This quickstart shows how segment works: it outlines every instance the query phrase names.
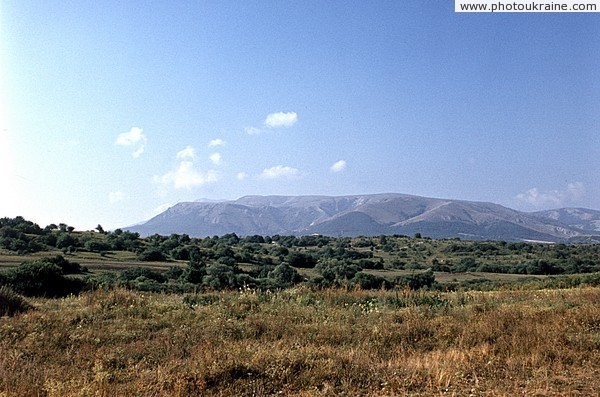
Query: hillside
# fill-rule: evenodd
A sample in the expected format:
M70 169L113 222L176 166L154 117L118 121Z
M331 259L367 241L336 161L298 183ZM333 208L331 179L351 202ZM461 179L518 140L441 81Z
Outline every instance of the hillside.
M532 214L542 219L552 219L573 228L596 234L600 233L600 211L581 208L562 208L560 209L550 210L537 212Z
M234 233L241 235L302 235L319 234L333 236L370 236L384 234L412 235L416 233L435 238L446 238L457 237L476 240L487 239L516 241L529 240L557 242L599 233L600 211L586 210L561 210L533 213L520 212L497 204L491 203L431 198L401 194L382 194L338 196L246 196L236 200L215 202L191 202L179 203L144 223L125 228L143 235L182 233L197 237L201 237Z

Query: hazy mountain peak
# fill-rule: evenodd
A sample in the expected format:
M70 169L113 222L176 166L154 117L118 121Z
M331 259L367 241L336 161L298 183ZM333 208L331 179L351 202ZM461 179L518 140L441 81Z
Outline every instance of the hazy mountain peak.
M425 236L439 238L468 236L475 239L562 241L600 231L600 211L570 208L532 213L521 212L493 203L431 198L395 193L336 196L311 195L307 196L266 196L250 195L234 200L208 200L180 203L144 223L128 228L144 235L182 233L200 237L225 234L234 232L240 235L268 235L281 234L304 235L316 233L335 236L346 236L392 234L402 234L411 235L418 232Z

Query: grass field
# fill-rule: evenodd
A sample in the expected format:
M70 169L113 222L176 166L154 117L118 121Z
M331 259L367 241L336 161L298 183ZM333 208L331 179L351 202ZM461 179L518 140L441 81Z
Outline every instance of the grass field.
M126 251L119 251L109 252L103 256L97 253L83 251L72 254L65 255L61 250L54 250L52 251L46 251L24 255L17 255L13 253L4 252L0 252L0 269L15 267L24 262L56 255L62 255L70 261L79 263L87 268L93 273L105 271L121 271L132 267L141 266L151 268L155 270L166 270L173 266L186 266L188 262L182 261L148 262L139 261L134 253Z
M594 396L600 388L600 288L580 288L564 290L434 293L430 292L312 290L297 288L276 293L259 293L251 290L186 296L137 293L125 290L97 291L63 299L30 299L36 310L0 319L0 396L267 396L271 395L302 396L366 395L371 396Z

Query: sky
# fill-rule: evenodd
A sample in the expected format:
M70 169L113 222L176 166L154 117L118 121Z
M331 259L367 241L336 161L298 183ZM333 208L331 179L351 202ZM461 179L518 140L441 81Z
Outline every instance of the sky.
M22 216L41 225L64 223L82 229L122 227L144 221L178 202L202 199L234 199L247 195L338 195L392 192L442 198L493 202L524 211L564 207L600 208L600 14L550 13L516 14L454 13L454 1L262 1L116 1L0 0L0 216Z

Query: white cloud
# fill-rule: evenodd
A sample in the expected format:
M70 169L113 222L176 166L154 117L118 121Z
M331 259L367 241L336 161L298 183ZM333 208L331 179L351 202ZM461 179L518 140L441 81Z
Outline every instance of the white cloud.
M216 165L221 165L222 161L222 157L220 153L216 152L209 156L209 159Z
M236 177L238 180L242 180L247 179L249 175L245 172L239 172L236 176Z
M250 135L257 135L261 133L262 131L261 129L254 127L246 127L245 130L246 133Z
M130 146L135 144L139 142L144 142L146 139L142 129L137 127L132 127L130 131L119 134L116 141L116 144L122 146Z
M144 151L144 146L140 146L139 148L132 153L132 157L135 158L139 158Z
M211 140L208 145L210 147L214 147L223 146L227 143L222 139L218 138Z
M535 187L530 189L523 193L517 194L517 199L532 205L541 207L547 205L560 205L562 201L560 191L540 192L538 188Z
M144 152L144 149L147 142L147 138L143 133L143 129L136 127L131 127L130 131L119 134L116 140L115 144L121 146L138 146L138 148L132 153L132 157L137 158Z
M219 176L217 172L213 170L210 170L206 172L202 172L195 169L191 161L182 161L177 169L169 172L161 176L155 176L154 181L164 186L168 186L172 185L175 189L185 188L190 189L194 187L216 182L219 180Z
M195 149L191 146L188 145L187 147L180 151L176 154L177 159L194 159L195 157Z
M345 170L347 164L345 160L340 160L336 162L330 167L330 171L336 173L340 172Z
M277 165L273 167L266 169L259 175L260 178L265 179L288 178L294 178L299 176L299 170L288 166Z
M568 183L565 190L540 191L536 186L523 193L518 194L516 198L521 201L539 208L551 206L560 206L575 202L585 195L585 186L580 182Z
M290 127L294 125L297 121L298 117L296 112L278 112L274 113L271 113L267 115L262 125L266 128L273 128ZM265 128L259 128L252 126L245 128L245 132L250 135L257 135L263 132Z
M114 191L116 192L110 192L108 198L109 198L109 202L112 204L122 201L125 199L125 195L123 192L119 191Z
M286 127L290 127L294 125L297 121L298 117L297 118L297 113L293 112L278 112L274 113L268 114L264 122L264 125L270 128Z
M576 200L583 197L585 195L586 191L584 184L580 182L576 182L572 183L567 184L567 193L569 197L573 200Z

